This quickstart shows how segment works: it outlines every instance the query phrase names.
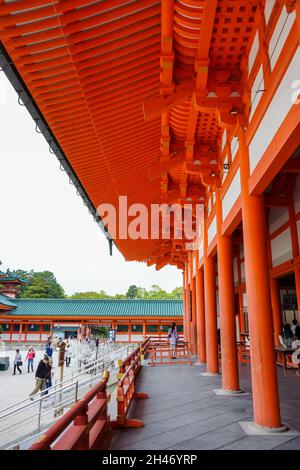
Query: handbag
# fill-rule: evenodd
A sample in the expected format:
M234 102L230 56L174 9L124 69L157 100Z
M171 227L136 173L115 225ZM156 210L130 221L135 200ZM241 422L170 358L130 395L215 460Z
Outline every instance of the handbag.
M22 361L18 361L17 364L18 366L22 366L23 364L23 362Z

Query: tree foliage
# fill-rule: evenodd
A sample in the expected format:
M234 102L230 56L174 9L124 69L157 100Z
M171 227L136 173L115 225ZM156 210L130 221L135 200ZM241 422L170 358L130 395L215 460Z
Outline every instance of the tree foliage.
M21 270L20 269L12 272L19 277L27 280L27 285L21 286L20 293L20 298L62 298L66 297L63 288L57 281L53 273L49 271L36 272L32 270L29 271ZM159 299L182 300L182 287L176 287L169 293L157 285L152 285L148 291L146 288L135 285L130 285L126 293L127 294L118 293L114 295L109 295L103 290L97 291L77 292L67 298L74 299L137 299L152 300Z
M25 286L21 286L20 295L21 298L64 298L65 294L63 289L56 279L53 273L49 271L38 272L30 271L19 270L12 272L19 277L28 281Z

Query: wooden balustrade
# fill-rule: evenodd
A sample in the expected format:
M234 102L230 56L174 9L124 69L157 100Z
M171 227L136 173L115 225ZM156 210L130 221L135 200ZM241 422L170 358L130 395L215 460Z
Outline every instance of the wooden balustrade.
M112 435L108 410L109 395L107 395L107 382L109 378L109 372L105 370L102 380L97 384L81 399L42 436L31 446L29 450L96 450L107 449Z

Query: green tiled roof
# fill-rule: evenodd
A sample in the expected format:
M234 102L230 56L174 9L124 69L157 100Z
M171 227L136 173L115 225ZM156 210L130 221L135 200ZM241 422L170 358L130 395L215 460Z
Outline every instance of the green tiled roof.
M16 304L14 302L15 299L13 299L13 301L8 297L4 295L1 295L0 293L0 304L3 305L4 305L11 308L12 307L16 307Z
M139 317L152 317L156 316L167 317L177 317L183 315L183 302L180 300L139 300L87 299L13 299L14 304L18 307L8 314L14 316L35 316L54 317L65 316L69 317L73 316L80 317L107 317L122 317L126 316Z
M19 277L15 274L12 273L8 271L6 273L0 272L0 283L3 282L13 282L17 281L23 284L27 283L27 280Z

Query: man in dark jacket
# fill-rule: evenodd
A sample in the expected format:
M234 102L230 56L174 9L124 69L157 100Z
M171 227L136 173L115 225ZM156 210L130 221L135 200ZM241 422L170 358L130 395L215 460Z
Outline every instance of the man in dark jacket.
M49 359L47 355L45 355L43 359L39 362L36 372L35 376L36 380L36 386L34 390L30 393L31 400L33 400L32 396L38 393L38 391L44 391L47 375Z

